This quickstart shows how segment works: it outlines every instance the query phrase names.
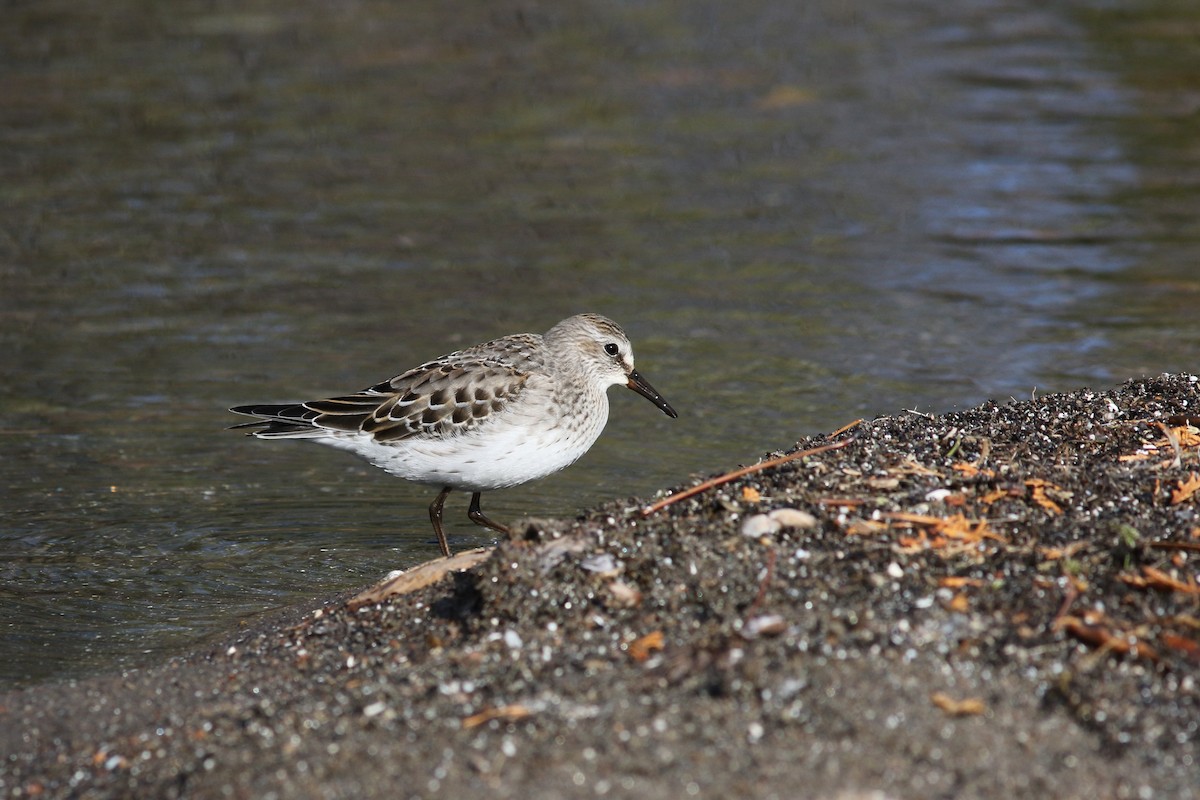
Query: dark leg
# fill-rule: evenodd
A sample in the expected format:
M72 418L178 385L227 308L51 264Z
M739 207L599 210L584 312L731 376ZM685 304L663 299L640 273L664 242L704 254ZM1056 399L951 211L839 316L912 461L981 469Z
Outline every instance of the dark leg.
M443 506L446 499L452 489L451 487L444 487L437 497L431 504L429 508L430 518L443 556L450 557L451 553L441 522Z
M511 535L511 530L505 526L495 522L484 515L480 507L480 502L481 492L473 493L468 512L468 516L475 524L489 528L506 535Z

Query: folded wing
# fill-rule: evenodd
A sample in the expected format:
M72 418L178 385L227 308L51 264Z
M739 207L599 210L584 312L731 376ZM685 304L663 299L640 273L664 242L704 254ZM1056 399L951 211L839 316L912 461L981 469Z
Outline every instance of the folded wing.
M466 361L439 360L425 364L403 374L354 394L297 404L237 406L230 410L259 419L236 427L254 429L251 433L262 438L317 438L341 433L370 435L375 441L383 443L419 437L448 437L471 430L518 397L525 387L529 373L511 364L496 360Z

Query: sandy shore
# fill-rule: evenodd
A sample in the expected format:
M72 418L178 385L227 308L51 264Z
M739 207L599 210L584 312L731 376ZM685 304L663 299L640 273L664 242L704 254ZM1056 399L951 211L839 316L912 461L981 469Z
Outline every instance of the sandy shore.
M1200 586L1200 434L1200 381L1181 375L1132 381L1117 389L1059 394L936 416L902 412L799 443L789 452L837 445L811 456L767 455L777 462L643 514L651 499L613 503L574 520L532 520L492 552L463 555L465 572L434 565L377 595L336 598L265 621L214 648L146 669L0 695L0 797L671 797L1122 798L1194 796L1200 786Z

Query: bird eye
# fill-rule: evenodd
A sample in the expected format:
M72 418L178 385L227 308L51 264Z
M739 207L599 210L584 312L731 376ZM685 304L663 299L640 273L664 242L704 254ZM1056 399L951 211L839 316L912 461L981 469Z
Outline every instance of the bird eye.
M610 356L617 356L619 352L619 348L617 344L613 343L608 343L604 345L604 351Z

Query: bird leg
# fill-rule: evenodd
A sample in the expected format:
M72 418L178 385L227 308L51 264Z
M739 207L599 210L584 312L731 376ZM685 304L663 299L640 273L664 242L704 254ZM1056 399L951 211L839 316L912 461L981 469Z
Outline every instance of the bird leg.
M468 511L468 516L475 524L489 528L506 535L511 535L511 530L507 527L492 520L483 514L480 507L480 502L481 492L474 492L472 497Z
M429 507L430 518L443 556L450 557L452 554L442 527L442 512L445 500L453 488L448 486L443 488ZM477 511L478 494L476 494L471 507Z

